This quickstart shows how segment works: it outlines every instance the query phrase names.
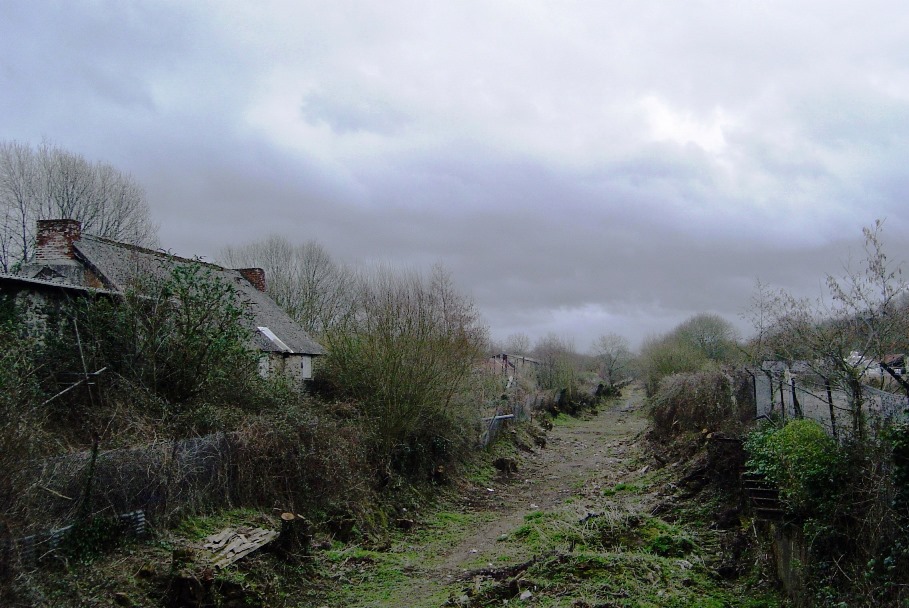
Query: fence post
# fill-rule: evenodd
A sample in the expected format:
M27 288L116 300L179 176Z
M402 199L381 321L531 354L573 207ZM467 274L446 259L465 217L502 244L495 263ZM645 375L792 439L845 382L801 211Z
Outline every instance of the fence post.
M77 517L81 520L88 520L93 514L93 509L92 500L94 481L100 445L100 441L97 435L94 436L90 459L84 486L82 500L78 508Z
M825 386L829 408L830 417L832 434L834 439L838 439L833 397L829 378L824 377Z
M790 387L793 403L794 417L800 419L804 418L804 414L803 412L796 393L795 380L794 376L790 375Z
M787 416L785 401L785 395L783 385L783 379L781 375L779 382L779 386L780 402L782 419L784 422Z

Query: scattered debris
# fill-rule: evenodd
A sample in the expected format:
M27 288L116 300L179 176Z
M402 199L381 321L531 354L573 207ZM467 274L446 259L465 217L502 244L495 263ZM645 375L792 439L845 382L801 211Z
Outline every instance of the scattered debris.
M268 544L278 537L278 531L259 528L251 528L243 526L235 528L228 528L205 539L203 548L212 553L211 563L216 568L223 568L233 563Z

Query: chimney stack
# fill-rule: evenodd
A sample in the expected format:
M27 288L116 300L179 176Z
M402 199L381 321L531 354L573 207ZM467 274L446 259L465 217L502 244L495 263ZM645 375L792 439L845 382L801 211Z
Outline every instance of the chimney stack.
M73 243L81 238L81 222L70 219L56 219L52 220L37 220L37 227L35 258L36 263L60 263L75 260L75 253L73 247Z
M266 278L265 271L261 268L245 268L241 269L237 269L245 279L249 281L256 289L262 292L266 292Z

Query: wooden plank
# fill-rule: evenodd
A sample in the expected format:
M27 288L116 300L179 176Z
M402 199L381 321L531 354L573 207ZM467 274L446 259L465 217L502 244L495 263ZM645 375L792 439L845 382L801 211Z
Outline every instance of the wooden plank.
M211 562L214 567L223 568L233 563L266 545L278 537L278 531L259 528L228 528L205 539L203 547L212 553Z

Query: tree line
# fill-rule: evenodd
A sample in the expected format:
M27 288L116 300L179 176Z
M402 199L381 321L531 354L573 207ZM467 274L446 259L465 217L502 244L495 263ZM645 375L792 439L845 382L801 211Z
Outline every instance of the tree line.
M0 145L0 271L9 272L21 263L29 261L34 253L36 220L65 218L79 220L86 231L94 235L143 246L153 246L157 240L157 227L152 220L144 189L133 177L104 162L92 162L82 156L47 142L36 147L16 141L2 141Z

